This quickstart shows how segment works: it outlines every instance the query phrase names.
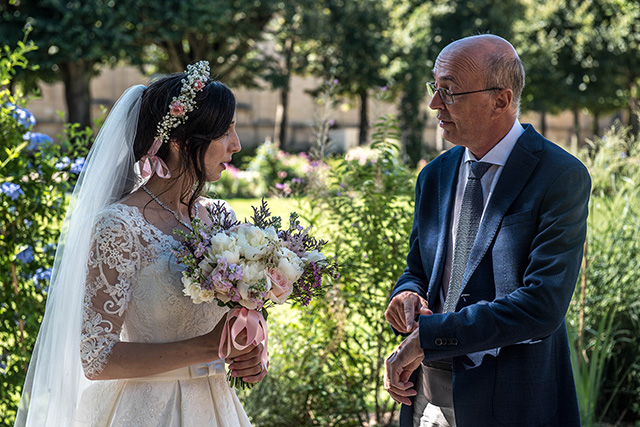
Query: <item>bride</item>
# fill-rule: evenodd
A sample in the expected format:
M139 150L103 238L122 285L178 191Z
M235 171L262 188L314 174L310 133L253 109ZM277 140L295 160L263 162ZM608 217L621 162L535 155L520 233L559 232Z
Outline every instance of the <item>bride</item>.
M59 242L44 319L35 345L15 426L250 426L249 420L226 378L225 361L232 375L254 384L266 376L266 368L261 364L262 344L232 353L227 360L218 360L218 348L227 309L213 304L195 304L182 293L181 268L172 252L181 239L172 230L189 231L194 216L209 222L206 205L213 202L200 195L206 182L217 181L234 153L241 149L235 129L235 97L225 85L209 79L209 64L204 60L188 67L187 72L166 77L146 87L141 85L129 88L117 102L98 135L72 197Z

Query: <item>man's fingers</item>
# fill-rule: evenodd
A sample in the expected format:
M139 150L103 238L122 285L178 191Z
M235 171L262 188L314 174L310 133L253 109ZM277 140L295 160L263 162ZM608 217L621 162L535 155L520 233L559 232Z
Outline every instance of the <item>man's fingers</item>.
M392 387L393 388L387 389L387 391L393 399L395 401L398 403L408 405L410 406L412 403L410 397L414 396L418 393L412 389L400 389Z
M391 305L387 309L385 312L385 318L393 328L401 332L406 332L404 321L404 313L403 306L400 304L392 301Z
M412 295L405 298L403 303L404 307L404 319L405 331L409 332L414 329L417 325L415 321L415 313L417 298Z

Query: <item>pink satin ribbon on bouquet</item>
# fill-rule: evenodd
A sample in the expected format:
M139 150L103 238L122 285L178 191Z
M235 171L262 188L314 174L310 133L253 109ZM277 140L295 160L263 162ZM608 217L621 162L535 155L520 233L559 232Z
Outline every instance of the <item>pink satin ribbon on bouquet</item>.
M226 359L231 353L233 347L238 350L243 350L252 345L257 345L264 341L264 347L261 358L264 369L267 369L268 355L268 333L267 324L261 312L243 307L236 307L229 311L223 330L219 350L219 358ZM245 344L240 344L237 340L240 333L246 329L247 335L247 340ZM236 320L231 327L230 322L234 319Z
M156 137L152 145L146 154L138 161L141 177L145 179L152 176L155 172L160 178L170 178L171 174L167 166L163 160L156 155L162 143L162 139L160 137Z

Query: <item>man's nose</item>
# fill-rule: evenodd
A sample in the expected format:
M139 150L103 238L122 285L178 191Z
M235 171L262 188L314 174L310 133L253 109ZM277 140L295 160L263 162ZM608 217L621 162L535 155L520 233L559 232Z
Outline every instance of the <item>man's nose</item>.
M445 108L445 104L442 99L439 92L437 90L432 97L428 105L432 110L441 109Z

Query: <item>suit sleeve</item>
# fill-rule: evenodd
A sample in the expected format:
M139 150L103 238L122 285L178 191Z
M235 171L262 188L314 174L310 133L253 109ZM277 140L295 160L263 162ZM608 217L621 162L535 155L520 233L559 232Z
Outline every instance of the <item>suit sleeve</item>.
M392 299L398 294L405 291L412 291L427 299L428 279L424 271L421 255L420 245L420 241L418 237L419 206L421 205L421 194L422 196L421 184L424 180L424 169L416 181L414 215L412 229L409 240L409 251L407 257L407 266L393 289L390 299Z
M512 292L491 301L483 301L465 307L458 312L419 317L420 341L427 361L443 359L488 350L532 340L541 339L551 334L561 326L574 291L581 263L586 232L586 223L590 190L590 178L584 166L577 161L558 175L543 191L534 224L535 228L521 283L514 283Z

